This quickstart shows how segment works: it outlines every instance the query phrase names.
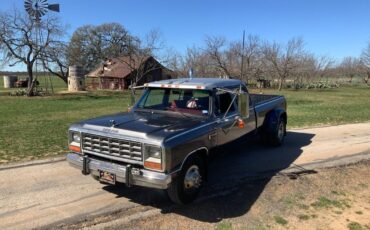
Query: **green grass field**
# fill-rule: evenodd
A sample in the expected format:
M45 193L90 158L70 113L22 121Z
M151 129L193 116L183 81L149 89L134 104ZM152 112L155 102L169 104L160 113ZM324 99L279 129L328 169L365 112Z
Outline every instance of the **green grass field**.
M303 90L299 91L285 90L280 92L272 90L265 90L264 93L269 94L278 94L283 95L287 98L288 124L289 128L305 127L325 125L331 125L349 123L355 123L367 121L370 121L370 87L347 87L335 89L317 90Z
M0 163L6 163L16 161L22 161L64 154L67 150L67 129L70 124L77 121L98 116L127 110L129 97L127 93L117 92L97 91L81 95L58 95L47 97L36 97L32 98L22 97L0 96ZM289 128L303 127L320 125L350 123L370 121L370 88L357 87L355 88L343 88L321 91L317 90L305 91L285 91L279 92L271 90L264 90L265 94L281 94L287 97L288 104ZM65 90L62 83L57 89ZM1 81L0 91L4 89Z

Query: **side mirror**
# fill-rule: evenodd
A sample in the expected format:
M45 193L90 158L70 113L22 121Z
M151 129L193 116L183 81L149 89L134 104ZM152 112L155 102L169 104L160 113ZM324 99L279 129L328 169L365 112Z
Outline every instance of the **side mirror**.
M238 108L241 118L246 119L244 118L249 118L249 94L245 93L242 93L238 95Z

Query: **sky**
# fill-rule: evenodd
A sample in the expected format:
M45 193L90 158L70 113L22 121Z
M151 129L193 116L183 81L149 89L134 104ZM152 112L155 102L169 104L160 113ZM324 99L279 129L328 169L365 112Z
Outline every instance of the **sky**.
M223 36L230 40L242 39L243 29L248 34L257 35L266 40L284 43L294 37L300 37L304 39L307 50L319 56L324 55L332 57L338 61L347 56L359 56L362 50L370 40L370 0L235 0L109 0L48 0L49 4L60 3L60 11L59 15L64 23L68 25L67 35L70 37L75 29L86 24L97 25L108 22L119 22L134 35L141 37L153 29L159 30L167 47L182 53L186 52L187 47L202 46L206 36ZM24 0L0 0L0 11L11 10L14 6L23 10ZM9 67L5 67L6 70L13 70ZM14 68L22 68L18 66Z

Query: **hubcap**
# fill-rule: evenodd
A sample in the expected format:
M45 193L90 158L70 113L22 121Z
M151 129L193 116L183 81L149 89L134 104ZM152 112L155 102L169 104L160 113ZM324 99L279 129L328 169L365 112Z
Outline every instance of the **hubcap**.
M278 136L279 140L283 140L285 130L284 129L284 123L282 122L280 122L278 130Z
M184 182L184 186L186 190L192 190L200 187L201 183L201 174L200 174L198 166L194 165L192 165L187 171L185 175Z

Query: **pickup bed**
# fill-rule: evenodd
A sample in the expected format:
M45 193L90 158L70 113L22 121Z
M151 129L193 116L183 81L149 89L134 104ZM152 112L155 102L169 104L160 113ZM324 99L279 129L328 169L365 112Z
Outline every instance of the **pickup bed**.
M183 204L194 200L205 181L207 173L207 161L211 149L237 139L247 134L255 134L259 133L266 143L273 146L282 145L286 131L287 118L286 109L286 102L283 96L255 94L249 94L244 82L232 79L204 78L183 78L153 82L145 84L142 96L134 105L129 112L110 115L83 121L71 125L68 136L71 153L67 155L67 159L71 165L80 169L84 175L90 174L101 182L114 184L118 182L125 183L128 187L135 185L167 190L170 198L173 202Z

